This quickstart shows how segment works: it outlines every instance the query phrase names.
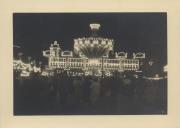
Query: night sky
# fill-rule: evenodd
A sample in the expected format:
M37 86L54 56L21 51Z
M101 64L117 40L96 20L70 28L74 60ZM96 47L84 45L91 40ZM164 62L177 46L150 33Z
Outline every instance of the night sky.
M13 13L13 41L14 45L22 46L19 48L14 48L14 56L16 56L18 52L23 52L25 57L30 56L34 59L44 61L44 56L42 59L42 51L48 49L50 45L53 41L57 40L63 50L73 50L73 39L81 37L87 37L91 35L89 24L92 23L100 23L101 25L98 35L102 37L112 38L115 42L114 51L123 51L128 52L129 58L131 58L133 52L145 52L147 57L155 60L164 65L167 64L167 18L166 13Z

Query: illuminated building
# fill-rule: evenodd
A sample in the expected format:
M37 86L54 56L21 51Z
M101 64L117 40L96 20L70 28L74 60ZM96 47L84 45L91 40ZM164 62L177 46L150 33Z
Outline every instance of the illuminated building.
M133 58L128 58L128 53L122 52L115 52L115 56L112 59L109 55L110 52L114 50L114 41L113 39L103 38L98 36L97 33L100 27L100 24L90 24L90 26L92 31L92 35L93 36L74 39L74 51L63 51L57 41L54 41L53 45L52 43L49 50L43 51L43 56L47 57L48 59L48 69L61 69L65 70L78 69L82 70L85 72L97 72L101 73L102 71L106 74L108 74L115 71L123 72L124 71L136 71L140 69L140 59L144 59L145 57L145 53L133 53Z
M41 72L41 68L29 63L25 63L21 60L18 60L14 59L13 62L13 69L16 71L20 71L20 73L21 71L20 76L25 77L29 77L30 75L30 73L33 73L31 72L36 73L40 73Z

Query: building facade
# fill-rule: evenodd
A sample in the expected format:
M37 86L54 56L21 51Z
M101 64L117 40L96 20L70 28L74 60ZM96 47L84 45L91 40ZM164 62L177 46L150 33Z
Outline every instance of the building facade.
M92 31L92 35L93 36L74 39L74 51L63 51L57 41L53 42L48 50L43 51L43 56L47 57L48 59L48 69L55 70L53 69L72 70L77 69L82 70L85 72L94 72L92 71L100 72L104 71L105 72L112 72L117 71L121 72L126 71L136 71L140 69L140 64L139 60L145 58L145 53L133 53L133 58L128 58L128 53L122 52L115 52L115 54L113 58L109 56L110 52L114 52L113 50L114 46L114 40L112 39L104 38L100 37L96 34L99 29L100 25L98 24L90 24L90 26Z

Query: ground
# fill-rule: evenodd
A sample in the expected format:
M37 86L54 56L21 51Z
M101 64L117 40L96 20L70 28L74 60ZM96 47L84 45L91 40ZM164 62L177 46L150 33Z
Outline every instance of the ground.
M139 115L163 114L167 114L167 79L153 81L140 78L135 79L133 78L104 78L100 80L100 93L96 97L97 100L94 102L91 101L91 90L90 83L87 82L89 78L85 78L85 81L82 85L77 96L74 91L76 87L73 86L74 78L69 77L65 78L43 78L39 76L35 76L30 78L21 78L14 76L14 115L128 115Z

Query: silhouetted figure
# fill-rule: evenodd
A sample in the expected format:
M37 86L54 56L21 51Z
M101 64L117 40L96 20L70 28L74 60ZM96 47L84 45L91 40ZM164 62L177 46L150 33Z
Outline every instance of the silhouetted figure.
M100 95L100 91L101 87L100 82L97 78L94 78L91 83L90 89L91 87L91 92L90 99L92 104L94 104L98 99Z
M69 87L70 83L69 78L67 74L67 72L63 72L59 77L61 78L59 79L58 77L59 82L57 83L59 84L60 96L61 105L64 107L67 105L69 92Z
M110 78L108 77L106 77L102 79L101 82L101 95L104 96L111 96L111 87Z
M85 102L89 103L90 101L90 90L91 82L91 78L89 77L85 77L85 79L83 83L83 98Z
M77 102L80 102L82 99L82 83L83 83L81 78L79 77L75 77L73 82L74 92Z

